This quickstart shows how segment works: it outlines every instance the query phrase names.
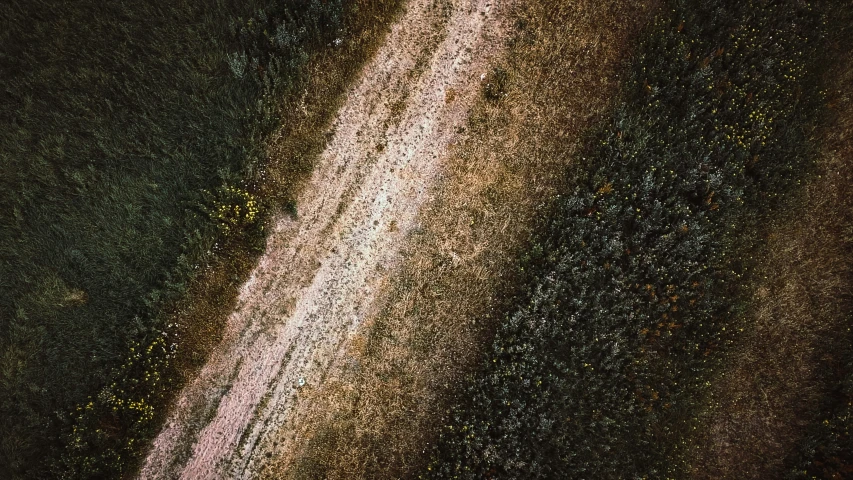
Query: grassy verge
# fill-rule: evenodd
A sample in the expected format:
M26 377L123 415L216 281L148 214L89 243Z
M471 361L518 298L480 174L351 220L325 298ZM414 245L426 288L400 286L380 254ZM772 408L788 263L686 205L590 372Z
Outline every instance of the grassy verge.
M684 441L698 425L699 403L722 353L743 331L745 279L753 275L759 228L786 204L783 200L812 169L809 131L815 124L819 90L817 56L825 25L816 6L794 2L674 2L648 32L634 60L622 99L608 125L593 136L583 160L571 171L571 185L557 201L557 212L533 249L528 267L536 273L525 299L499 329L481 374L471 382L458 406L453 409L423 478L680 478L690 475L691 467Z
M0 117L9 125L0 138L2 176L0 334L0 391L0 477L21 478L117 476L127 471L162 417L171 395L202 361L215 341L236 286L263 245L265 221L270 211L284 208L322 143L323 130L348 82L369 53L399 1L324 2L307 0L294 2L261 1L194 4L186 2L125 4L21 2L1 6L4 92L0 99ZM292 139L284 158L270 159L268 140ZM297 103L309 112L294 118Z
M521 2L510 15L516 29L509 34L510 49L483 83L483 93L464 131L444 163L444 179L421 212L421 227L408 240L401 267L390 278L380 295L382 308L354 337L340 376L327 379L320 389L302 394L294 429L281 433L280 445L293 438L293 448L272 459L261 473L261 478L410 478L426 465L423 450L436 441L445 411L491 337L498 319L493 314L509 307L523 276L518 265L545 200L557 192L585 130L605 115L619 86L620 62L626 57L631 38L650 17L653 5L618 1L549 2Z

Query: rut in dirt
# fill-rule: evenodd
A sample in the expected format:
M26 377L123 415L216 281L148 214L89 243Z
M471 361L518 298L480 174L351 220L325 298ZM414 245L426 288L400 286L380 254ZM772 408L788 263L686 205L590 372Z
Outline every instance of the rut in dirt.
M181 392L174 411L153 444L139 477L146 479L165 478L207 479L248 477L270 447L267 436L286 428L300 389L320 385L329 366L346 347L349 338L372 311L379 285L398 266L398 254L409 232L418 227L418 210L429 198L432 185L439 179L447 149L463 126L492 60L500 48L501 14L508 2L491 0L411 0L374 59L369 62L349 93L331 128L333 135L298 199L298 216L277 218L268 240L267 250L241 291L236 310L230 315L224 338L196 379Z

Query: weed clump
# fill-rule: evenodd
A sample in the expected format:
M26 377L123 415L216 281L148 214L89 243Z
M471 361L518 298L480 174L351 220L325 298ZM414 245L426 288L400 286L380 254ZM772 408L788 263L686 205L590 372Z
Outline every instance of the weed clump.
M483 80L484 84L483 89L483 94L486 99L490 101L495 102L503 98L507 95L507 90L509 82L508 74L506 70L500 67L497 67L487 74Z

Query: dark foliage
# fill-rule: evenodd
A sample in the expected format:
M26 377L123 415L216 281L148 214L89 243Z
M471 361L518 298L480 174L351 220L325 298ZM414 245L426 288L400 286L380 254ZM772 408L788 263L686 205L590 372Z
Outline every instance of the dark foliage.
M506 91L508 84L508 73L503 69L499 67L489 73L484 80L485 84L483 88L483 93L486 99L493 102L497 101L506 96Z
M161 324L164 309L182 294L195 272L229 244L263 244L264 204L255 195L265 135L280 120L272 99L298 87L311 51L332 41L340 32L341 1L312 0L78 2L26 1L0 3L0 170L0 478L24 478L117 476L150 430L155 408L166 389L165 369L175 345Z
M452 410L426 478L667 478L685 476L680 440L695 426L693 410L717 358L739 329L738 285L750 270L748 253L757 240L749 233L810 170L808 132L816 117L815 50L823 24L817 11L801 1L674 1L671 10L651 27L633 62L623 101L574 173L574 189L558 200L557 213L531 256L537 279L531 284L528 300L500 326L489 359L458 407Z

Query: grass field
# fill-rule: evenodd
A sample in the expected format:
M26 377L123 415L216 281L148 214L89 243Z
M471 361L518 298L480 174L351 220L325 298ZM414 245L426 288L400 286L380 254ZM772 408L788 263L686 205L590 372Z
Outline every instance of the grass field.
M258 475L273 478L739 478L841 479L853 477L853 303L852 58L853 2L782 0L552 1L519 2L512 10L507 55L487 76L460 143L453 146L444 180L384 294L388 302L354 338L347 358L360 369L317 390L296 428L302 443L285 458L272 458ZM196 373L218 341L241 285L263 249L270 215L295 213L294 198L328 139L327 128L352 80L377 48L403 0L230 0L100 3L15 0L0 4L0 192L0 479L133 477L141 455L165 418L175 393Z
M571 185L557 201L557 212L533 249L528 267L536 272L524 303L505 317L481 372L472 379L446 426L424 478L699 478L720 478L696 468L693 449L709 448L685 443L706 413L700 399L707 396L716 371L733 358L726 355L749 331L750 298L767 227L790 206L795 192L815 170L814 128L823 118L823 67L839 60L826 46L836 39L826 19L838 17L832 4L785 2L676 2L650 27L632 63L630 75L612 118L591 140L583 159L570 171Z
M0 118L7 126L0 135L0 414L0 477L23 478L115 476L133 466L133 459L162 416L172 392L201 363L216 338L236 287L263 243L263 229L269 211L287 209L297 183L310 168L324 128L348 82L396 10L397 1L260 1L244 2L136 2L122 4L39 2L16 2L0 5L0 82ZM269 149L274 137L286 157L270 163ZM297 117L291 112L298 101L312 111Z

